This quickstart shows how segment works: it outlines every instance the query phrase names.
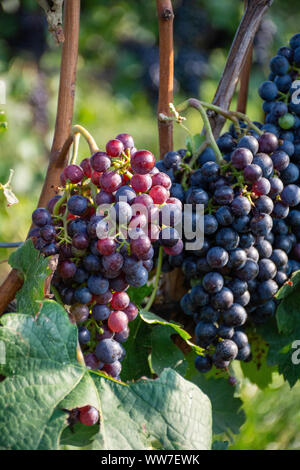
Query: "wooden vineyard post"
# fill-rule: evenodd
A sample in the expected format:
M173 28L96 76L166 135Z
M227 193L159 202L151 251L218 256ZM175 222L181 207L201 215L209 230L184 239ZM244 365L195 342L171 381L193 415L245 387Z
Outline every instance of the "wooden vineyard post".
M174 15L171 0L156 0L157 11L159 26L159 41L160 63L159 100L158 101L158 124L159 140L160 158L162 159L165 153L173 150L173 121L162 122L159 118L160 113L170 116L169 103L173 102L174 65L173 34L173 21ZM180 269L176 269L171 273L164 275L164 285L163 289L165 298L173 300L178 300L184 292L183 287L183 276Z
M162 113L165 115L170 115L169 104L173 102L174 65L173 36L173 19L174 17L171 0L156 0L157 12L159 24L159 41L160 63L159 89L158 108L158 116ZM167 122L163 122L158 118L159 144L160 158L162 159L165 153L173 149L173 125L172 121Z
M212 103L226 110L228 110L238 82L243 65L244 65L255 35L264 14L271 4L272 0L248 0L245 12L239 26L232 44L226 63L225 68ZM224 118L219 114L209 113L211 124L215 137L218 137L224 123Z
M49 163L46 176L37 207L46 207L48 202L56 193L57 188L60 183L60 174L67 162L68 150L73 140L69 138L72 125L73 108L74 104L76 74L78 51L78 44L80 17L80 0L65 0L64 13L64 35L65 39L62 48L62 56L61 63L59 92L57 110L56 123ZM13 300L18 290L22 287L23 281L17 270L13 269L0 287L0 315L4 312L9 302Z

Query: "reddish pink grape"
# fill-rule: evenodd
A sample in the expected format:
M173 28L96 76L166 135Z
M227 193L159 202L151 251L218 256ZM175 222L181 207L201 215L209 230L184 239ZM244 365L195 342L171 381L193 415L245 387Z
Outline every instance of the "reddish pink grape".
M81 423L87 426L91 426L97 423L99 419L99 413L97 409L93 407L89 406L85 406L81 408L79 408L79 419Z
M110 330L117 333L120 332L126 328L128 324L128 318L126 314L122 311L116 310L118 311L113 311L110 315L108 319L108 326Z
M83 170L85 176L89 178L91 177L92 171L91 165L90 162L90 158L85 158L85 159L81 161L80 165Z
M150 191L149 194L152 198L154 203L160 205L165 203L170 196L170 192L162 186L153 186Z
M64 260L59 264L57 269L59 274L63 279L67 279L72 278L75 274L77 268L76 267L75 263L72 263L74 262L68 260Z
M141 256L148 252L151 246L151 242L148 236L141 236L141 237L131 240L130 243L131 252L139 258Z
M80 250L86 249L89 245L89 239L87 235L83 233L77 233L73 236L72 241L72 245L76 248Z
M120 270L122 268L124 260L122 255L118 252L115 252L110 255L104 256L102 257L102 261L103 267L105 271L111 271L116 272Z
M183 243L181 239L179 239L176 244L172 247L168 247L164 246L163 248L166 254L173 256L179 255L182 252L183 248Z
M87 368L94 370L100 369L102 364L98 359L94 353L88 353L84 355L85 365L86 363Z
M97 248L99 252L103 255L110 255L116 251L117 245L113 238L105 238L97 241Z
M101 369L104 371L109 375L114 378L118 377L120 375L122 367L120 362L118 361L114 361L113 363L109 364L104 364L103 368Z
M100 184L103 190L107 192L108 193L112 193L116 191L122 186L122 179L120 175L117 172L113 171L108 171L104 173L103 173L101 177L100 178Z
M111 165L111 160L109 156L104 152L100 151L98 151L91 156L90 163L93 170L99 172L103 172L109 169Z
M179 199L174 197L170 197L166 202L168 204L176 204L181 211L182 209L182 203Z
M158 225L154 224L149 224L148 227L148 237L150 238L151 242L153 242L157 241L159 237L160 229Z
M107 290L104 294L94 295L94 299L97 304L105 305L109 303L110 303L113 294L112 293L110 290Z
M150 175L148 174L142 175L137 173L136 172L131 179L130 183L132 187L135 191L139 193L140 192L144 193L148 191L151 188L152 184L152 179Z
M63 172L65 180L69 180L71 183L75 184L81 182L84 176L84 173L82 168L78 165L71 164L66 167Z
M116 136L116 139L121 141L125 149L127 148L132 149L134 148L134 142L133 137L129 134L125 133L121 133Z
M60 195L54 195L56 196L52 197L48 203L47 208L51 215L52 213L53 215L53 211L55 206L59 199L61 199L62 196Z
M116 310L122 310L122 311L126 308L127 308L130 302L130 299L127 293L125 292L115 292L113 295L111 302L111 306Z
M269 180L265 178L260 178L259 180L252 185L252 191L257 195L267 195L269 192L271 188L271 186Z
M172 184L172 182L170 178L167 174L161 172L157 172L159 173L154 174L152 178L152 185L155 186L162 186L168 190L171 188Z
M132 169L135 173L144 174L150 173L155 164L155 159L154 155L150 152L146 150L139 150L132 155L130 160Z
M148 222L148 216L147 218L146 214L139 214L137 215L132 217L132 218L128 226L129 231L130 230L138 227L142 228L146 226Z
M94 185L98 187L100 187L100 179L102 175L102 173L94 171L92 171L91 176L91 180Z
M146 207L149 213L154 204L154 202L151 196L147 194L140 194L134 198L133 202L134 206L136 204L140 204Z
M124 146L122 142L120 140L116 139L111 139L106 145L106 151L109 156L114 157L119 157L124 150Z
M60 174L60 182L62 187L64 187L66 184L67 180L65 176L64 171Z
M132 321L137 317L138 313L138 309L136 305L134 303L130 302L128 306L123 310L126 315L127 315L128 319L128 321Z

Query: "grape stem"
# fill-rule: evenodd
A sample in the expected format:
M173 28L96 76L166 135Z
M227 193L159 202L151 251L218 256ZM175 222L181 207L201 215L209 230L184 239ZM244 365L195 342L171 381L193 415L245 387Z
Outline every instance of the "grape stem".
M163 249L161 246L159 249L158 263L156 272L156 276L155 280L154 287L153 291L144 309L142 310L148 311L151 307L155 299L159 283L160 276L162 267L163 255Z
M79 133L74 133L73 138L73 142L72 155L69 164L75 164L77 159L78 154L79 144L81 134L78 132Z
M247 115L238 111L234 111L226 110L220 107L210 103L200 101L194 98L190 98L177 106L176 109L178 113L184 111L190 107L197 109L201 114L201 108L205 108L210 110L225 117L225 118L231 120L239 129L239 119L245 121L250 128L254 130L260 135L264 134L250 119Z
M98 151L99 151L99 149L94 139L90 133L82 126L77 124L72 127L71 135L72 135L74 139L74 136L79 133L80 134L84 137L88 144L90 149L91 153L92 154Z

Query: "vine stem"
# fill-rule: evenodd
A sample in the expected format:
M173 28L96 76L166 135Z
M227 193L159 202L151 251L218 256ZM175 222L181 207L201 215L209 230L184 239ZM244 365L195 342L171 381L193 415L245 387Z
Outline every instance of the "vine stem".
M72 155L69 163L71 164L75 164L77 159L79 146L80 138L81 134L79 133L75 133L73 136L73 144Z
M202 113L201 108L205 108L210 110L216 113L221 115L227 119L231 120L234 124L239 126L238 119L242 120L246 122L250 128L254 130L260 135L264 134L250 119L247 115L243 113L238 111L234 111L226 110L216 105L198 100L194 98L190 98L177 106L176 107L177 112L182 112L191 107L197 110ZM205 112L206 117L208 118L206 114Z
M64 32L65 40L62 46L62 52L59 89L56 119L55 129L48 167L46 176L37 207L46 207L48 202L57 193L57 188L60 184L60 175L64 168L67 162L68 151L73 140L70 136L72 121L74 103L76 75L78 52L79 24L80 24L80 0L65 0L64 13ZM14 299L16 292L23 286L23 277L17 270L12 269L0 288L0 316L5 310L10 301Z
M144 309L142 309L148 311L151 307L155 299L159 283L160 276L162 267L163 257L163 249L164 248L160 247L159 252L157 269L156 271L156 275L153 292L152 293Z
M169 115L169 103L173 101L174 64L173 37L173 23L174 15L171 0L156 0L156 6L159 25L159 43L160 65L160 72L158 106L158 124L159 138L160 158L162 159L165 154L173 149L173 123L169 121L162 122L159 118L159 114L162 113Z
M77 124L72 127L71 134L73 137L73 139L76 135L80 134L84 137L88 144L92 155L94 153L100 150L96 143L94 139L90 133L82 126Z

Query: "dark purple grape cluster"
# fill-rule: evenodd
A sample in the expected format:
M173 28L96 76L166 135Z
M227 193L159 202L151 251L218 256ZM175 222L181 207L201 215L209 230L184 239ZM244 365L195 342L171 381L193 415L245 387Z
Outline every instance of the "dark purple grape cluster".
M197 356L195 364L199 371L206 372L214 365L221 369L227 368L233 359L247 361L251 359L251 350L245 330L245 322L259 324L265 322L274 315L276 307L275 294L291 273L300 268L288 259L289 249L296 243L294 234L289 231L279 236L281 226L300 202L300 189L296 183L285 184L282 174L290 163L289 157L280 147L280 142L274 133L260 131L261 126L258 122L256 130L248 129L245 123L240 123L240 130L231 125L230 131L220 136L217 142L225 161L217 165L215 155L209 148L198 157L199 168L191 172L188 189L184 191L178 180L180 174L174 165L172 190L185 203L195 207L201 203L204 207L204 239L202 248L187 250L185 242L185 250L178 255L168 257L167 263L170 268L180 267L186 279L192 282L192 288L181 300L181 307L185 314L193 317L196 324L195 334L197 344L206 350L205 355ZM165 167L170 173L169 159L175 162L175 156L167 154L160 168ZM278 235L274 236L274 229Z
M300 88L299 84L300 50L300 32L291 38L289 46L280 47L276 55L270 60L270 74L268 80L262 83L259 88L259 95L264 100L263 107L265 114L265 122L263 129L272 132L278 137L280 154L278 158L282 160L280 174L282 181L284 185L300 185ZM289 268L286 273L281 275L281 280L286 280L292 272L300 269L300 206L296 205L284 219L274 221L271 240L275 248L282 249L289 255Z
M132 136L120 133L116 138L107 142L105 151L98 151L82 161L80 165L69 164L61 174L62 195L58 195L50 200L47 209L37 208L32 215L34 226L31 232L35 245L45 256L58 255L58 264L52 280L52 293L67 306L71 320L78 325L78 338L83 350L87 366L93 369L101 370L118 380L121 370L121 362L126 352L122 345L129 337L128 323L136 318L139 309L131 302L126 290L131 286L137 288L146 284L154 263L154 243L158 244L168 253L180 253L184 246L175 227L176 220L181 219L181 201L170 197L171 179L156 168L154 155L146 150L136 150Z

